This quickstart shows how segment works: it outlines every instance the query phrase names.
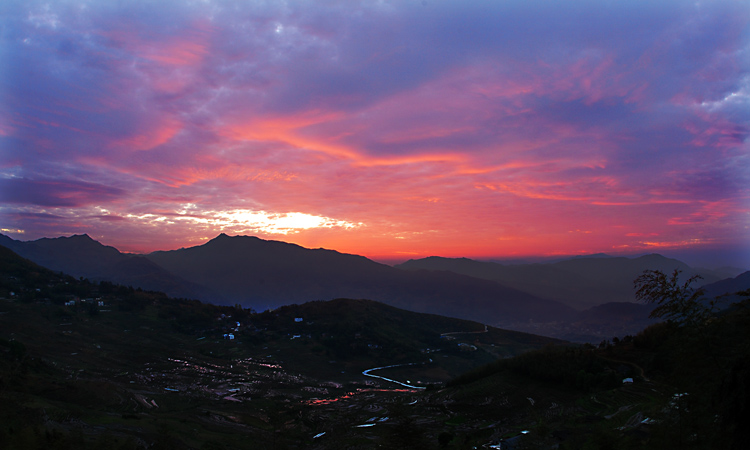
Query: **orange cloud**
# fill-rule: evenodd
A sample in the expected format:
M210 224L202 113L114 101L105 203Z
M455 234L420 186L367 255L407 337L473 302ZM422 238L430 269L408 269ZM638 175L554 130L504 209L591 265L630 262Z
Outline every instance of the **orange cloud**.
M650 248L688 248L698 246L696 245L706 244L710 242L703 239L695 238L693 239L689 239L678 241L649 241L639 242L644 246Z
M153 128L145 130L139 134L113 142L111 145L115 147L131 150L149 150L166 143L172 139L182 128L182 124L177 120L169 117L165 117Z
M563 201L586 202L592 204L602 204L598 199L613 195L625 195L625 192L617 192L615 179L599 177L589 179L552 182L538 181L529 176L518 181L496 182L479 184L475 186L480 189L485 188L493 191L509 193L521 197L550 200Z
M333 122L344 117L343 113L315 111L310 111L286 117L277 117L269 119L253 120L243 124L231 125L219 130L219 134L234 140L254 140L259 141L282 142L294 148L318 152L337 158L349 159L353 165L365 167L397 165L431 162L466 162L467 156L458 153L448 154L421 154L401 156L382 156L374 157L349 146L341 143L335 138L317 136L309 134L309 128L316 125Z

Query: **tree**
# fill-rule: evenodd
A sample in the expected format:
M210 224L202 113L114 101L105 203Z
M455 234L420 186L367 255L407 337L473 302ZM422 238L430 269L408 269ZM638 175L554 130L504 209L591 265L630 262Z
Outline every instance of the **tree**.
M649 315L653 318L662 318L679 325L699 326L706 323L712 316L715 305L714 301L706 302L703 298L705 291L701 288L693 288L692 284L703 277L695 275L683 283L679 281L680 270L676 270L669 276L658 270L646 270L635 280L636 298L646 303L659 305Z

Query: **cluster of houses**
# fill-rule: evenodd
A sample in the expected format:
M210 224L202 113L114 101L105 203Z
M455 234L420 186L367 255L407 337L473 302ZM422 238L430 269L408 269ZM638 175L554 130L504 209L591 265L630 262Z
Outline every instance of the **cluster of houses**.
M241 326L240 322L235 321L236 325L236 327L232 328L232 332L228 333L224 333L223 338L229 340L234 340L235 336L234 332L238 332Z
M225 327L226 333L223 334L223 339L228 340L234 340L236 336L235 337L235 333L238 333L241 327L242 326L240 322L235 320L236 321L229 321L234 323L234 326ZM221 321L223 320L227 320L232 318L232 316L228 316L222 313L217 319Z
M105 302L100 298L95 298L97 299L92 298L80 299L76 297L75 299L67 301L63 304L66 306L75 306L79 303L90 304L95 304L100 307L105 307Z

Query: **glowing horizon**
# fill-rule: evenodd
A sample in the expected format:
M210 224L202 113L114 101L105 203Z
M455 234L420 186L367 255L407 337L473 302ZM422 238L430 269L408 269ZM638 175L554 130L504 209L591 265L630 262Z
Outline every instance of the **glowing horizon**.
M20 240L86 233L123 251L146 253L201 244L221 233L250 235L389 260L436 255L495 258L585 254L694 253L750 267L750 5L731 0L695 4L682 1L597 3L586 1L469 3L456 1L329 3L219 2L110 5L107 1L11 2L4 6L0 100L0 232Z

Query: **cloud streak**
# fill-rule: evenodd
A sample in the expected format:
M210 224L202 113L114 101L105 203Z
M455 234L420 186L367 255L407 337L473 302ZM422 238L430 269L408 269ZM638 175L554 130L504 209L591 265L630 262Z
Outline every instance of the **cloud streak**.
M112 5L108 2L6 2L2 18L0 120L0 226L18 237L31 238L84 231L112 245L135 252L197 244L221 232L249 233L384 258L408 255L489 256L630 251L750 246L748 242L750 99L750 8L738 1L708 2L470 2L209 2Z

